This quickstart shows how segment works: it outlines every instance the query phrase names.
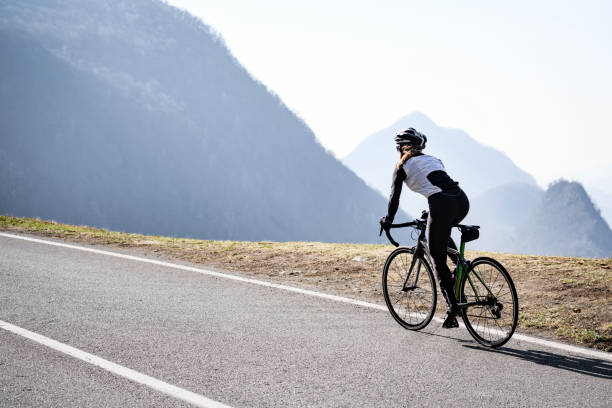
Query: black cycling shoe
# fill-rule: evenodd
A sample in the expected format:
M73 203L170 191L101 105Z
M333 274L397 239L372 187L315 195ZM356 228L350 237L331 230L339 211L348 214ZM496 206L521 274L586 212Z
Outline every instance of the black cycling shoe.
M442 325L443 328L458 328L459 326L458 322L456 318L456 314L454 313L447 313L446 319L445 320Z

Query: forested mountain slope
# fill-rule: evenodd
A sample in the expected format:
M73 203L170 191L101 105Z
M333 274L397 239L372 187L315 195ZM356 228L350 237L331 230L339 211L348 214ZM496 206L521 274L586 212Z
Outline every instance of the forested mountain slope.
M549 187L540 203L533 209L528 217L517 230L515 251L522 253L550 255L560 255L598 257L612 257L612 232L580 183L560 180Z
M162 2L146 0L98 1L58 0L4 1L0 2L0 184L0 213L22 216L31 216L142 233L219 239L375 242L378 217L386 210L385 200L325 150L305 123L262 84L253 78L230 53L219 36L201 21Z

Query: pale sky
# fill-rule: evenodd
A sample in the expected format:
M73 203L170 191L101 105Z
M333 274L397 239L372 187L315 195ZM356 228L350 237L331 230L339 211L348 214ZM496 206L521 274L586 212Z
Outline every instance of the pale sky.
M606 184L605 189L612 190L612 111L612 1L524 1L502 2L476 1L324 1L320 0L298 1L168 0L170 4L186 9L219 32L231 51L250 73L274 92L311 127L322 144L342 158L367 136L413 111L420 111L442 126L463 129L478 141L506 152L517 165L534 175L542 186L560 177L582 181L595 178Z

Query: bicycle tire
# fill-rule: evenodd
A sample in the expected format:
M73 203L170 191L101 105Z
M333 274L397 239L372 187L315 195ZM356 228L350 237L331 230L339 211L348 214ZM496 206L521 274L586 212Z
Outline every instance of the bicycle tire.
M462 309L462 318L467 329L474 339L484 346L496 348L506 343L512 336L516 328L518 320L518 296L512 280L505 268L496 260L486 257L479 257L472 262L468 272L463 275L460 285L460 298L462 303L476 300L478 294L480 299L484 298L482 293L488 293L487 299L491 299L492 305L474 306ZM485 282L489 290L477 279L476 273ZM473 277L470 284L469 276ZM489 326L489 322L493 322L494 324Z
M388 308L393 318L403 327L410 330L418 330L427 326L433 317L435 312L437 299L436 284L432 270L430 266L422 255L418 256L415 260L413 270L408 283L412 283L409 290L403 290L405 281L414 257L414 248L400 247L392 252L388 257L383 268L382 281L383 294ZM423 268L417 269L420 264Z

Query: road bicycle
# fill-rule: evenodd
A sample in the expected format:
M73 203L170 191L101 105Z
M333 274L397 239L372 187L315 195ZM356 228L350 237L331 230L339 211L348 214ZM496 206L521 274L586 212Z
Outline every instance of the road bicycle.
M479 237L479 226L459 224L455 226L462 232L459 251L451 238L449 242L448 255L455 267L453 273L455 297L461 310L460 314L467 329L474 339L481 344L488 347L500 347L510 339L515 330L518 319L518 298L512 279L504 267L497 260L487 257L479 257L471 261L464 258L465 244ZM382 285L385 301L392 316L403 327L410 330L419 330L427 326L433 318L436 308L437 298L436 283L432 269L433 264L426 240L426 233L428 212L423 211L422 217L411 222L390 225L381 229L379 235L384 230L390 242L397 248L388 257L383 268ZM419 233L416 245L409 247L399 245L390 234L390 229L412 227Z

